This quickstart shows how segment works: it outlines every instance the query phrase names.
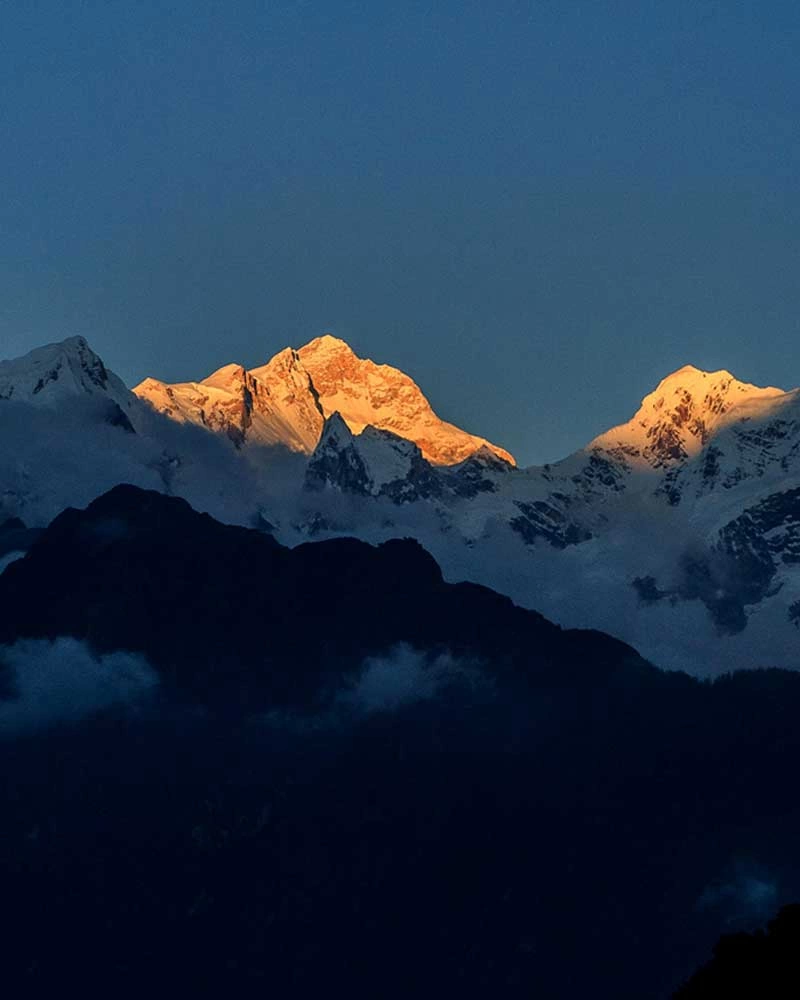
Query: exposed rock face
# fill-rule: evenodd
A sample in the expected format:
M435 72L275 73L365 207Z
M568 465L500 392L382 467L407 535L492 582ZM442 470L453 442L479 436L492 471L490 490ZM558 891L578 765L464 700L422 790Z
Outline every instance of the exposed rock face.
M133 390L160 412L178 421L195 423L229 436L237 444L283 445L294 451L310 455L319 444L325 419L337 413L356 435L368 427L389 432L416 444L425 460L435 465L457 465L484 448L512 466L515 460L508 452L439 419L415 382L397 369L357 357L344 341L324 335L297 351L287 347L263 366L247 371L235 364L225 367L203 381L171 385L148 378Z
M287 433L295 443L291 448L309 455L319 441L327 414L320 403L318 394L308 371L304 367L296 350L286 348L274 356L266 365L252 370L251 375L257 382L266 387L271 408L287 429Z
M424 459L417 445L393 433L368 426L358 434L354 434L340 415L335 412L326 422L320 442L310 460L306 475L306 484L312 488L331 486L343 492L365 496L385 496L399 503L442 496L448 480Z
M509 521L510 525L522 538L527 544L533 544L539 539L543 539L555 548L560 549L586 541L592 537L588 529L570 520L564 509L564 496L555 497L557 503L538 500L528 503L521 501L515 501L520 514Z

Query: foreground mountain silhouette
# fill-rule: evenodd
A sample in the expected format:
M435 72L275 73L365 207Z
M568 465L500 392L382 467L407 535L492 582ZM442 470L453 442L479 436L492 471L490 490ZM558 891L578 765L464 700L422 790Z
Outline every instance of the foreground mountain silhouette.
M0 801L4 982L19 995L40 995L77 976L89 996L118 980L135 989L249 995L254 986L280 996L318 996L333 982L349 998L441 997L500 998L666 997L699 965L732 918L727 895L713 893L743 861L765 866L788 899L800 897L800 810L793 792L800 746L800 673L745 671L712 684L649 667L626 645L597 633L564 631L481 586L446 584L432 558L415 542L399 540L376 546L345 538L286 549L262 532L219 524L176 498L121 485L82 510L66 510L0 578ZM64 636L78 637L85 658L115 650L144 655L160 679L150 703L105 707L74 725L69 714L18 739L2 725L47 701L49 684L69 710L84 681ZM97 662L92 676L108 685L125 660L108 656ZM388 683L416 697L379 698ZM91 961L87 960L86 927L92 927Z
M325 419L338 412L351 430L358 434L368 426L389 431L416 444L425 458L436 465L456 465L484 447L513 466L515 460L507 451L439 419L415 382L398 369L357 357L345 342L329 335L316 338L297 351L287 347L264 365L248 371L238 365L228 365L201 381L170 385L149 377L132 390L157 410L176 420L192 422L226 434L238 444L282 445L309 455L320 440Z
M697 972L674 996L674 1000L765 1000L790 1000L800 995L800 969L797 964L800 951L800 904L790 904L783 908L764 930L724 935L714 948L713 958Z
M563 683L576 674L598 684L616 670L637 673L648 668L625 644L598 633L565 631L489 590L473 584L446 584L435 561L413 540L395 540L375 547L351 538L284 548L263 532L221 524L195 511L183 500L123 485L94 501L85 511L68 510L58 516L26 555L0 575L0 644L22 639L68 636L87 641L95 652L140 651L178 693L213 701L240 698L251 707L306 703L325 696L346 671L357 673L366 657L402 644L490 661L493 671L516 671L520 676Z

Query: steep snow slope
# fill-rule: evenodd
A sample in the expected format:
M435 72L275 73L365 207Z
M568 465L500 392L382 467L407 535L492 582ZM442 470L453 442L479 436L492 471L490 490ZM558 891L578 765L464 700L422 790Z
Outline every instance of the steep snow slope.
M300 403L293 412L272 397L273 384L256 377L238 365L231 364L223 367L200 382L177 383L172 386L149 377L136 387L135 393L160 413L179 423L191 423L226 436L238 447L247 444L266 446L282 445L292 451L307 452L316 432L322 427L323 416L314 406L304 407ZM315 416L309 423L306 412L309 408ZM307 383L304 390L308 396Z
M296 351L288 347L274 356L267 364L255 369L250 373L257 382L266 387L272 408L286 427L291 428L289 445L292 449L309 455L319 441L326 416L319 402L318 396L309 374L302 364Z
M168 384L149 377L133 389L137 396L148 403L158 412L177 422L194 424L229 437L235 445L282 446L292 451L307 454L313 450L321 434L324 418L309 378L291 348L274 357L267 365L249 372L235 364L225 366L200 382Z

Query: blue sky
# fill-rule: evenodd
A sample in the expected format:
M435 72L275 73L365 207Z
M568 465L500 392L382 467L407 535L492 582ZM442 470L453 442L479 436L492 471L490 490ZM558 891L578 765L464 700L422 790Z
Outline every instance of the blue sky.
M791 387L800 383L800 68L800 5L792 2L546 2L531 3L203 2L119 2L6 3L0 10L0 357L81 332L130 385L149 373L169 380L200 377L229 360L256 365L287 344L299 345L327 330L347 339L358 352L412 373L443 416L501 443L526 463L557 458L628 415L661 376L685 364L730 369L742 379Z

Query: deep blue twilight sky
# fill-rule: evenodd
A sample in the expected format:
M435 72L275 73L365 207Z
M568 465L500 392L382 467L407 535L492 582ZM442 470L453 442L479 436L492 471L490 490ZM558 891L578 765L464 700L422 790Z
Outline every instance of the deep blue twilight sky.
M258 364L283 347L331 330L365 355L400 366L417 379L441 415L509 447L523 463L557 458L630 413L661 376L686 363L728 369L748 380L791 387L800 383L800 8L796 0L567 0L401 3L304 0L10 1L0 11L0 357L20 354L39 344L80 332L130 385L149 373L170 380L200 377L227 361Z

